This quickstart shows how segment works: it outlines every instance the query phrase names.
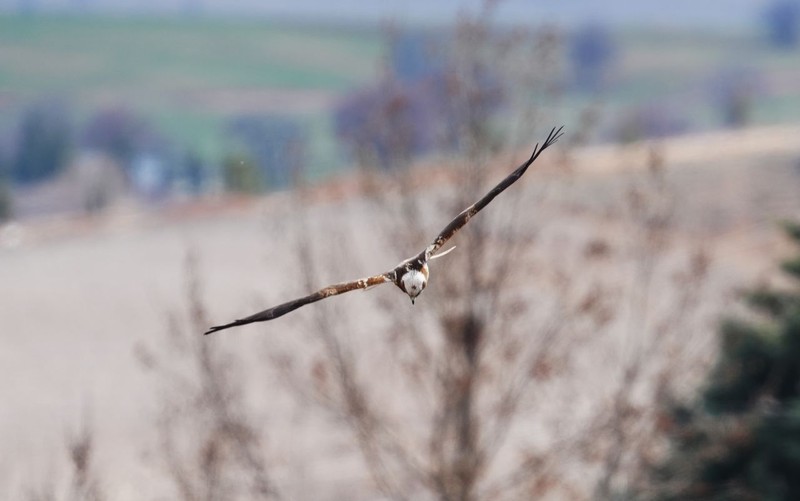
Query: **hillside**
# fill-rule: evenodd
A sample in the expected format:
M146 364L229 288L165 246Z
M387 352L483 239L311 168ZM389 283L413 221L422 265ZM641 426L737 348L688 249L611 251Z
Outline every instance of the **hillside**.
M59 470L63 432L88 415L97 430L99 469L111 500L145 499L165 491L158 461L141 459L156 448L155 421L159 395L136 359L137 347L165 348L170 315L182 322L186 314L184 258L189 248L198 255L201 295L214 322L239 316L304 291L298 279L297 239L303 228L312 232L320 283L367 274L397 263L405 255L390 242L364 237L385 222L375 199L357 194L357 177L317 187L301 202L287 192L256 200L198 205L168 214L115 212L105 218L60 222L39 222L24 228L16 246L0 248L0 302L3 306L0 393L4 395L6 412L0 414L0 470L8 472L0 481L0 494L41 481L43 471ZM668 140L657 145L676 208L669 235L668 262L680 262L686 254L703 248L713 264L702 298L704 322L687 332L685 341L706 362L712 350L715 320L733 291L770 271L780 247L774 219L800 215L797 128L775 128ZM639 184L652 151L645 145L573 151L566 159L555 153L478 217L497 222L522 212L521 224L536 229L536 241L520 260L569 275L598 238L607 243L610 252L591 274L612 279L630 271L635 232L622 204L629 186ZM371 499L373 495L362 461L336 420L291 396L267 361L292 353L300 362L316 352L310 307L278 321L203 339L215 350L231 350L239 356L253 407L257 408L280 483L291 499ZM559 406L542 396L543 422L524 420L512 432L538 438L552 420L569 414L577 427L583 414L607 397L608 383L626 354L626 333L612 329L607 335L577 344L574 364L549 384L565 398ZM350 327L349 338L366 363L380 364L383 326L378 303L403 312L413 307L396 290L386 287L364 294L352 294L318 307L336 312L334 319ZM430 315L445 298L435 280L413 308L416 315ZM447 182L417 192L424 207L446 207L439 198L453 189ZM524 275L517 274L511 288L532 305L543 297ZM450 216L434 209L412 224L432 234ZM459 251L436 266L433 277L458 272ZM499 178L507 169L507 159L493 166L491 179ZM685 376L696 382L703 364ZM572 403L584 411L569 412ZM384 197L395 197L388 186Z
M386 34L378 25L265 17L179 17L48 14L37 16L0 15L0 146L11 150L21 115L34 103L60 104L77 134L91 117L104 110L122 108L142 117L179 157L184 152L198 154L214 167L233 149L229 129L232 121L243 116L292 116L309 129L308 173L317 179L347 167L346 150L335 140L331 112L349 92L374 85L384 63ZM634 25L612 30L609 35L615 48L607 87L596 93L576 92L568 87L558 105L572 123L589 108L602 114L598 140L616 139L625 120L646 120L656 133L714 129L721 125L724 95L745 85L753 103L748 119L754 125L790 123L800 114L800 90L796 52L771 50L754 30L708 30L685 25L642 28ZM564 28L564 80L569 81L569 27ZM533 29L539 26L539 17L529 13L516 16L517 20L531 19ZM432 32L445 35L446 31L436 27ZM715 9L723 14L735 9Z

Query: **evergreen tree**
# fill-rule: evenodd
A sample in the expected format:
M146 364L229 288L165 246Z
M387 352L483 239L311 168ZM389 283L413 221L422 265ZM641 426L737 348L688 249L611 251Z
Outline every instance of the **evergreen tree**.
M747 297L756 314L755 319L726 321L723 325L721 351L701 398L693 404L673 407L670 436L672 448L669 458L653 470L650 487L635 494L633 498L672 500L800 500L800 289L795 288L782 290L767 288L751 292ZM784 264L783 269L795 282L800 280L800 255ZM800 245L800 224L786 224L787 234Z

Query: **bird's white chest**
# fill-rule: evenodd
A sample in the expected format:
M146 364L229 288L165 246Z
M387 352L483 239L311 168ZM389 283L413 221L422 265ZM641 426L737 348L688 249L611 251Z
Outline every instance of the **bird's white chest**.
M426 278L424 274L416 270L409 270L402 278L403 285L406 293L413 297L422 292L426 284Z

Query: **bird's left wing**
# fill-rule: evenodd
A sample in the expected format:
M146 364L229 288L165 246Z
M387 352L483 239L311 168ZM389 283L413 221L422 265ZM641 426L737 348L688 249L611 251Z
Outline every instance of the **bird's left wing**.
M251 323L271 320L277 318L305 305L330 297L355 290L361 289L363 290L381 284L394 281L394 271L349 282L336 284L326 287L306 296L292 300L236 321L226 324L217 326L210 328L205 334L207 335L222 330Z
M544 142L541 146L537 143L530 158L521 165L479 200L459 213L439 234L429 246L418 255L415 259L426 262L457 232L476 214L490 203L493 199L518 180L543 151L556 142L563 134L563 127L553 128Z

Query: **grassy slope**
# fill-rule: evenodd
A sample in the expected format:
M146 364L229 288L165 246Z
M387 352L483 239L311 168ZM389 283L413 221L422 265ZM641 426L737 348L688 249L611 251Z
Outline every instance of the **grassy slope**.
M149 116L164 133L182 147L194 150L213 160L225 150L223 127L227 119L235 113L277 110L302 115L312 127L311 175L321 175L337 167L336 148L331 138L327 106L341 92L370 81L378 70L383 38L377 29L276 24L261 20L185 18L43 17L0 16L0 134L14 126L19 111L29 101L54 94L69 101L80 120L99 107L121 104ZM643 103L659 103L703 127L720 123L712 81L725 68L748 68L763 76L759 85L765 96L756 101L753 117L757 123L793 122L800 113L800 54L770 51L751 34L726 34L645 30L629 31L616 37L620 47L612 89L600 97L609 118ZM569 95L565 103L569 117L597 97ZM275 96L273 91L291 91L290 96Z

